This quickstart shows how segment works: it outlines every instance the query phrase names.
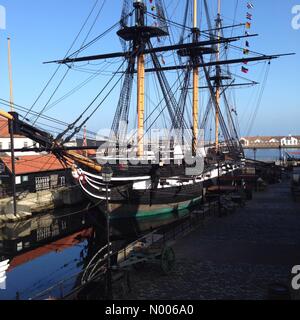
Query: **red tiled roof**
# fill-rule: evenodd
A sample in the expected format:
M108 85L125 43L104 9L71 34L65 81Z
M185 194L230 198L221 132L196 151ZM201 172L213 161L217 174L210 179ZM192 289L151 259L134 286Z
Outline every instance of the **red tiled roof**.
M24 156L16 157L15 166L15 171L17 175L42 172L61 170L66 169L66 166L53 155L49 154L47 155L38 155ZM6 156L1 158L1 160L9 170L11 173L12 169L11 162L11 157Z
M82 242L85 239L89 239L92 235L92 228L88 228L78 232L74 234L61 239L54 242L33 250L29 252L24 253L19 256L14 257L10 264L9 271L23 264L27 263L40 257L51 252L55 252L62 251L77 244Z
M9 138L10 136L8 125L8 120L2 117L0 117L0 138ZM19 135L18 135L14 135L14 137L24 137Z

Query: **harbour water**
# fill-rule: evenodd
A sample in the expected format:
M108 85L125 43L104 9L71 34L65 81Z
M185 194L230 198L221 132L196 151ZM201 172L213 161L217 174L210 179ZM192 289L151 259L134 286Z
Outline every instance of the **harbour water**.
M81 272L91 256L102 244L102 237L105 233L100 223L95 223L97 218L101 223L101 217L97 217L99 213L88 210L83 206L78 206L55 212L50 212L23 222L15 223L7 223L3 225L0 230L0 257L2 262L8 260L9 268L6 274L6 281L2 283L0 293L0 300L28 299L32 299L44 290L54 286L52 291L39 298L46 299L52 296L60 296L71 290L80 280ZM61 281L67 279L62 286L56 286Z
M300 158L300 149L280 149L282 150L276 149L258 149L255 151L250 149L245 151L245 154L247 158L251 159L255 159L261 161L275 161L286 158L289 155L296 158Z
M106 245L106 225L105 216L96 208L87 203L58 211L52 211L32 218L26 221L15 223L6 223L0 226L0 262L8 260L9 266L6 276L6 280L2 283L0 293L0 300L14 300L19 299L23 300L34 299L40 300L63 297L68 294L81 283L83 272L96 253ZM140 234L128 220L124 223L111 221L111 231L112 251L117 252L120 248L136 239ZM158 216L151 224L163 225L163 218L170 222L170 218ZM123 233L127 230L127 236L120 238L120 229ZM179 215L184 216L189 212L182 210ZM147 221L141 223L148 224Z

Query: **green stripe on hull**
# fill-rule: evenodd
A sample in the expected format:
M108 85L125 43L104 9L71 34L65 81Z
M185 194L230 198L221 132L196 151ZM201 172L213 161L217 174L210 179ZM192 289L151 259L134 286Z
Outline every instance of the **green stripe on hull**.
M133 217L134 215L136 219L145 219L150 218L154 216L161 216L171 214L175 212L182 211L190 208L194 206L201 201L202 197L198 197L198 198L181 203L175 208L173 203L169 206L171 207L167 207L150 210L138 210L135 214L129 215L127 217ZM119 215L112 215L111 217L112 221L113 219L126 218L125 216L120 217Z

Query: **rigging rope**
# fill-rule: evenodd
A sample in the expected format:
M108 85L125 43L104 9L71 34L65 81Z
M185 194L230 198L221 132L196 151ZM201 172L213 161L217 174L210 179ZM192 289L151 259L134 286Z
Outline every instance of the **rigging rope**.
M263 96L266 86L270 70L271 63L269 60L267 67L267 68L263 82L262 86L257 103L256 107L255 109L247 131L247 136L249 136L253 128L254 123L256 119L258 113L262 100Z
M65 57L66 58L80 36L83 30L87 24L98 3L99 1L100 0L96 0L88 16L80 30L74 40L66 54ZM61 65L59 65L56 69L55 71L48 82L47 81L46 85L38 96L29 110L31 112L46 90L49 86L52 81L60 69L61 67ZM24 119L28 116L29 112L22 118Z
M136 51L128 59L128 65L125 74L125 78L122 87L120 96L112 126L111 128L110 139L112 142L117 137L117 141L123 143L125 140L126 135L128 126L128 119L131 100L131 96L133 84L135 63L135 59Z
M82 118L85 113L87 113L96 101L101 95L113 80L118 73L121 69L125 63L126 60L124 60L122 64L119 67L116 72L110 79L106 84L102 90L100 92L79 116L73 123L68 126L68 128L57 137L56 140L59 140L63 138L63 137L68 131L73 130L77 122L79 122Z
M63 77L59 83L45 105L42 109L39 114L39 115L44 114L43 113L59 89L66 78L71 68L69 67L65 73ZM93 22L93 23L88 32L82 43L81 48L82 48L87 40L93 29L95 25L97 20L103 9L106 2L106 0L103 0L102 6L100 8ZM39 118L39 116L38 116L33 123L34 126L36 122ZM99 0L97 0L98 3ZM93 9L92 13L94 11ZM79 54L78 52L77 56Z
M114 85L109 91L107 94L92 112L79 126L75 128L74 132L63 141L65 142L69 142L76 134L80 132L80 131L83 127L98 110L106 100L122 79L124 75L122 74L118 80ZM126 60L124 60L124 61L120 67L121 68L124 64ZM108 85L108 84L104 87L106 88ZM83 116L80 116L80 120L82 117ZM112 79L113 79L115 75L114 75ZM103 89L101 93L104 91ZM77 120L76 122L78 122Z

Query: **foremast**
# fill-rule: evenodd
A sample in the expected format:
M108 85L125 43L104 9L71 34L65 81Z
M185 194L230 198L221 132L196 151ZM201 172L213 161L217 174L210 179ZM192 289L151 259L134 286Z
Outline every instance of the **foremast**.
M137 125L137 157L140 158L144 156L145 116L145 54L147 43L149 46L149 39L157 37L166 36L168 33L158 27L148 26L146 23L145 18L147 11L146 5L143 0L134 0L133 3L135 15L135 25L130 27L124 25L122 29L117 32L120 38L133 44L133 50L128 55L137 60L137 114L138 118Z
M215 146L217 152L219 148L219 127L220 107L220 96L221 76L221 68L217 64L216 69L216 80L215 78L216 86L216 100L215 121ZM216 23L217 33L217 39L220 40L221 38L221 0L218 0L218 11ZM221 44L219 41L217 45L216 62L220 61L220 52Z
M145 48L145 43L143 43L143 39L138 39L136 49L138 53L137 56L137 106L138 122L137 151L137 155L140 159L144 154L144 135L145 101L145 58L143 52ZM142 0L135 0L134 6L136 9L136 27L144 27L145 23L145 6Z
M195 156L197 152L198 143L199 127L199 70L198 65L199 61L197 57L194 60L193 73L193 136L192 147L193 155ZM198 27L197 2L199 0L194 0L193 13L193 41L194 43L198 43L199 39L200 31Z

